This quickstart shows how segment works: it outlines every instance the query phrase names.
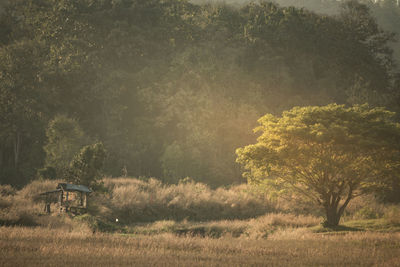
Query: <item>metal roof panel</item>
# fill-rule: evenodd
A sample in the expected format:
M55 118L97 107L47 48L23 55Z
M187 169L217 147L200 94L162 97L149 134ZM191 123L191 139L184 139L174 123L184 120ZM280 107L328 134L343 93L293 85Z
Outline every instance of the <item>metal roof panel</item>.
M64 183L60 183L59 185L58 183L57 189L61 188L65 191L76 191L89 193L93 191L86 186L82 185L68 184Z

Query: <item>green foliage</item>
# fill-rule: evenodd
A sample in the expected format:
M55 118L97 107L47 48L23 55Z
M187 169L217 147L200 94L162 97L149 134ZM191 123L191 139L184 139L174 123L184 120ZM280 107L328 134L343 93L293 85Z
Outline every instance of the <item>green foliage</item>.
M400 188L400 176L396 174L392 174L388 173L388 174L384 176L380 182L371 184L365 191L374 193L379 200L384 203L400 203L400 194L399 196ZM399 169L399 166L395 167Z
M45 169L51 172L51 168L55 169L57 178L62 178L65 174L73 157L82 147L87 142L83 132L77 122L77 121L62 115L57 117L50 121L46 131L47 143L44 148L46 152L46 163L49 167ZM49 172L42 174L50 174ZM44 177L48 179L52 177Z
M95 144L86 146L81 149L79 153L75 155L69 166L67 180L70 182L77 184L89 186L96 186L102 177L102 168L105 160L106 154L104 147L102 143L97 143Z
M166 148L163 155L161 159L164 175L164 179L166 182L175 183L187 176L189 173L188 168L193 172L193 167L189 165L194 161L189 158L184 156L182 150L178 144L174 143Z
M55 168L49 166L44 168L38 169L37 174L38 177L42 179L56 179L57 175L57 172Z
M44 159L43 146L45 138L43 132L44 121L42 115L45 109L46 96L39 90L40 85L37 81L37 75L39 75L43 60L41 56L43 52L43 47L41 43L33 40L15 40L12 44L0 46L0 147L0 179L2 183L7 183L20 186L26 183L35 173L35 168L42 166Z
M352 198L362 193L361 189L381 182L386 175L398 173L398 165L400 153L400 125L392 120L394 114L382 108L371 108L367 105L355 106L347 108L342 105L331 104L326 106L318 107L297 107L283 113L281 118L268 114L259 119L260 126L255 129L261 133L257 144L247 146L237 150L237 161L243 165L246 170L244 176L252 183L265 180L270 189L282 193L298 193L314 201L325 209L328 224L337 225L346 207Z
M388 20L397 25L396 8L390 2L370 4L346 3L341 10L337 4L322 0L320 10L335 9L335 16L320 15L301 8L285 7L263 2L232 6L222 3L197 5L192 2L177 0L82 1L68 0L16 0L2 2L0 16L0 182L23 186L43 167L56 167L59 178L76 152L90 140L101 140L108 152L108 159L104 167L105 174L119 176L123 167L132 176L156 177L174 183L187 175L214 187L241 182L241 173L235 161L235 148L254 142L254 136L250 132L260 114L271 113L276 114L293 106L322 105L333 102L350 104L368 102L375 106L382 105L398 110L398 80L391 57L392 35L380 29L395 30L400 27L388 27ZM61 132L49 134L50 124L60 117L55 114L64 114L64 123L79 124L76 129L69 127L71 135ZM383 10L378 25L372 16ZM288 5L310 2L285 0ZM68 118L76 118L75 122L67 122Z

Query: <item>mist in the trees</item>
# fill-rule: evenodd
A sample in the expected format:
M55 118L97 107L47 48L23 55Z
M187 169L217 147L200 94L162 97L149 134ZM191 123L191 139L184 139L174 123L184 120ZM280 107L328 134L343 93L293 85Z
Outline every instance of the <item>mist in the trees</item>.
M104 174L112 176L156 177L166 182L175 183L186 177L215 186L245 182L240 167L235 161L235 149L255 142L256 137L252 132L258 118L267 113L278 114L295 106L322 105L334 102L347 105L368 103L372 106L383 106L394 111L399 111L399 75L396 66L398 43L391 31L398 31L400 9L396 3L387 1L364 5L356 2L338 3L334 1L300 1L294 8L291 1L248 3L239 1L235 4L192 2L173 0L76 1L70 0L16 1L4 1L1 6L0 19L0 183L21 186L41 175L43 168L56 168L58 178L63 178L61 169L65 168L84 145L102 142L106 152Z

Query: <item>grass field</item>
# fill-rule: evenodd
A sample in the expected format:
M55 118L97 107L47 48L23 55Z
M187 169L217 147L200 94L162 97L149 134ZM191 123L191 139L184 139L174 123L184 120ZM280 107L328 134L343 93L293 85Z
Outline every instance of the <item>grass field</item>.
M156 235L127 235L98 233L94 234L88 231L73 232L54 230L44 228L0 227L0 266L95 266L195 266L400 266L400 233L351 232L344 234L320 234L312 233L304 228L282 230L265 239L258 239L236 238L226 236L221 238L178 236L169 233Z
M355 200L348 208L346 216L338 227L328 228L322 226L323 217L305 204L298 203L293 210L294 202L274 203L256 196L244 185L228 188L211 189L201 184L190 183L174 185L164 185L153 179L146 181L131 179L109 179L104 181L109 193L91 195L91 206L87 214L76 215L54 212L49 215L44 213L42 200L36 196L41 192L54 189L56 181L35 181L18 191L8 186L0 186L0 254L0 266L192 266L400 266L400 207L396 205L383 205L369 198Z

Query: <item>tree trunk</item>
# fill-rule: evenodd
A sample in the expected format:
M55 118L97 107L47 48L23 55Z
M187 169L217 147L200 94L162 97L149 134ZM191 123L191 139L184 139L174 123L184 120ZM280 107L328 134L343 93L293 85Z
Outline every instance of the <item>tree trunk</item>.
M326 201L324 205L326 213L326 220L325 224L328 226L337 226L339 223L340 219L343 214L345 209L350 201L353 197L353 186L350 186L349 193L348 191L347 197L343 204L340 207L340 197L330 198L329 197L329 201Z
M1 145L0 148L0 169L3 169L3 150Z
M19 168L18 167L19 159L20 150L21 140L20 134L17 130L16 136L15 134L14 147L14 161L15 169Z
M329 226L337 226L339 223L341 216L341 215L337 209L337 207L333 206L329 206L325 208L326 212L326 225Z

